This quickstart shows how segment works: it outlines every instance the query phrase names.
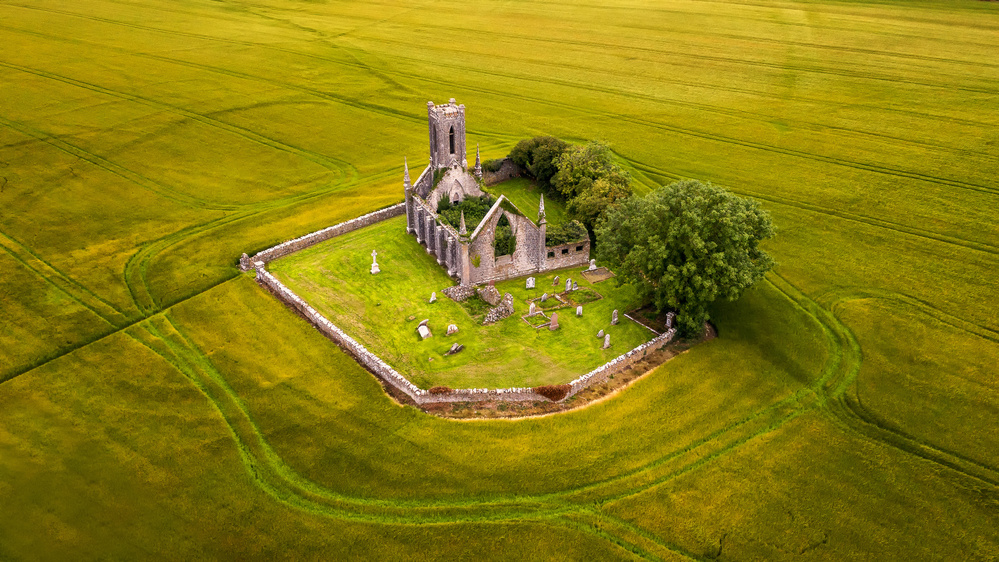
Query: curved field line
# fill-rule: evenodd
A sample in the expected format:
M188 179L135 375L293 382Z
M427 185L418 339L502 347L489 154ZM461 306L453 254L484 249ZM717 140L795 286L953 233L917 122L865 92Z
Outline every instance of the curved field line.
M854 433L950 469L969 478L994 486L999 486L999 469L918 439L903 432L887 426L864 409L860 402L855 383L860 371L859 361L849 375L830 391L826 410L837 425ZM838 320L832 311L819 307L827 316L835 321L848 346L860 353L860 346L851 330ZM830 305L833 309L850 301L866 298L846 295ZM788 280L781 279L788 287L794 287ZM848 392L852 387L853 395Z
M876 228L880 228L927 239L938 242L959 246L968 249L995 255L999 255L999 246L952 236L945 235L895 222L859 214L836 210L810 203L800 201L784 196L776 196L759 193L743 189L730 188L733 192L774 203L867 225ZM676 180L685 179L681 176L661 169L626 157L620 157L636 168L646 172Z
M170 343L160 331L155 336L162 338L175 354L189 357L188 362L216 382L222 394L214 395L211 400L232 402L230 425L239 425L232 419L239 418L247 420L246 428L250 435L240 437L245 441L257 441L260 449L257 464L268 464L285 479L303 491L327 501L334 501L346 508L416 509L422 513L429 510L481 509L498 510L522 507L535 510L545 508L565 510L578 503L581 492L589 495L606 493L608 487L620 487L627 479L643 478L647 472L689 453L700 454L698 448L730 436L736 438L735 444L723 444L722 452L727 452L757 436L772 430L815 406L811 401L836 373L840 360L839 355L834 352L823 376L812 385L784 399L660 459L653 461L642 467L598 482L563 491L531 495L492 498L483 500L425 500L421 501L385 500L352 497L330 491L300 476L284 463L266 442L260 429L254 424L246 406L202 352L167 315L163 315L171 331L177 333L181 343ZM685 467L684 471L691 470L720 455L717 451ZM730 433L744 426L753 431L747 436ZM649 486L631 487L632 494ZM762 429L756 428L752 423L758 421L765 425ZM777 414L774 420L769 414Z

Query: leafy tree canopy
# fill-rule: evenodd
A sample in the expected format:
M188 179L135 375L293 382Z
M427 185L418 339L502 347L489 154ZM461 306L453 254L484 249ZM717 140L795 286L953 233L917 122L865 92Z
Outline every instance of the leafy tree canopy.
M585 227L578 221L572 220L561 224L548 225L546 229L546 246L555 246L572 242L578 242L588 239L588 233Z
M589 229L593 230L598 220L608 208L616 205L631 195L632 191L626 177L617 175L612 175L598 178L587 188L583 190L568 202L567 209L569 217L579 221Z
M565 199L570 200L588 191L598 179L604 178L609 184L617 186L630 186L630 178L627 172L614 163L608 146L595 141L591 141L584 145L573 145L566 149L559 158L557 165L558 170L552 181L556 189Z
M509 156L521 169L525 171L537 181L538 186L544 193L551 194L555 193L551 183L552 179L558 171L557 163L562 154L570 145L564 141L550 136L541 136L522 140L514 147Z
M596 229L599 259L611 265L625 280L635 282L644 296L652 301L658 310L676 310L679 330L683 336L695 336L708 318L707 306L718 298L736 299L775 265L774 260L759 248L759 241L774 237L774 229L769 215L755 201L739 197L719 187L694 180L682 180L658 189L643 197L629 197L618 206L610 208Z

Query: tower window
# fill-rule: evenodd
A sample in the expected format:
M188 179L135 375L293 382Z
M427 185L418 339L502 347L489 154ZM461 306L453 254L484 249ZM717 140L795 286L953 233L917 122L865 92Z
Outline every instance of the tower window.
M455 154L455 135L453 125L450 129L449 135L450 147L450 152L451 154Z

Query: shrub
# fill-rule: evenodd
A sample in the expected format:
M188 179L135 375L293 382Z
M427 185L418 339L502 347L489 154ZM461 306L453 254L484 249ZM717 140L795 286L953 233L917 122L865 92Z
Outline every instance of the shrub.
M469 231L473 230L486 215L494 202L491 196L485 195L480 197L467 197L456 204L452 203L444 198L439 201L437 211L440 220L456 229L460 228L460 217L464 211L466 226Z
M520 141L511 152L509 156L518 167L536 180L539 188L544 192L551 194L555 192L552 186L552 180L558 172L558 163L563 154L570 145L562 140L548 136L541 136Z
M567 384L560 385L551 385L535 387L532 391L548 399L553 402L557 402L565 398L571 390L571 386Z
M588 233L584 225L578 221L574 220L568 222L556 225L549 225L546 230L546 238L545 242L546 246L553 246L586 240L588 239Z
M495 232L494 241L494 256L512 255L516 246L516 237L512 231L512 227L506 215L503 215L498 222Z

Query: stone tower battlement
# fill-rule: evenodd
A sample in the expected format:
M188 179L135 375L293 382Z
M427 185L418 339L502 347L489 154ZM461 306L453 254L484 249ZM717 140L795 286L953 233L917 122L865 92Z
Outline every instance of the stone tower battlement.
M452 97L447 104L436 105L431 101L427 101L428 113L430 156L430 165L432 172L443 168L460 167L467 171L465 132L465 106L456 104L456 100Z

